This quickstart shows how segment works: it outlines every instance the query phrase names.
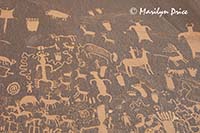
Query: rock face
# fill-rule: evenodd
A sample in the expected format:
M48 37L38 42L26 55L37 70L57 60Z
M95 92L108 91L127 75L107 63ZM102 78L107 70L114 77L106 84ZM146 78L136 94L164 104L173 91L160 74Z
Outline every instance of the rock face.
M200 117L200 77L199 79L200 25L199 21L200 15L200 1L176 0L138 0L45 0L0 0L0 132L35 133L136 133L200 133L200 127L199 123Z

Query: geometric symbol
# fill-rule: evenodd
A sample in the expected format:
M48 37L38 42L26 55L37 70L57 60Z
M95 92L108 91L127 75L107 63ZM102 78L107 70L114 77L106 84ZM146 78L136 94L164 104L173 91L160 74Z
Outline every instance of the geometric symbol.
M9 94L14 95L18 94L20 90L20 85L16 82L12 82L12 83L8 85L7 90L7 91Z

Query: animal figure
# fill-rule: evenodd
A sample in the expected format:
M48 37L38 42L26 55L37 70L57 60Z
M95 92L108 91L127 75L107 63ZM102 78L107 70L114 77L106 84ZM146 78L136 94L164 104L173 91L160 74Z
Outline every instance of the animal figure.
M84 25L80 25L80 28L83 32L84 36L88 36L95 37L96 33L92 31L88 31L86 30L86 26Z
M135 58L137 59L129 58L123 59L121 63L125 66L125 69L129 77L133 76L133 69L131 68L136 67L142 67L144 66L147 73L150 75L154 74L152 70L150 64L149 66L149 61L147 57L147 53L150 53L142 48L142 53L143 53L141 58Z
M11 105L7 106L5 109L8 111L14 112L18 111L18 107Z
M40 102L44 103L45 109L49 110L51 106L54 110L56 108L56 104L57 104L61 103L57 100L53 99L46 99L43 97L41 97L40 100Z
M104 37L104 42L107 43L111 44L115 44L115 40L111 39L106 36L106 34L102 34L103 39Z
M61 125L62 125L66 124L67 128L74 129L75 123L76 125L75 120L67 118L67 116L66 115L62 115L61 118L60 126Z
M11 59L11 60L6 57L2 56L0 56L0 77L3 77L4 78L8 76L9 75L13 75L14 73L10 71L10 67L16 63L17 62L13 59Z
M87 79L87 75L85 74L80 73L80 68L78 68L75 70L77 73L77 77L76 75L75 80L82 79L86 80Z
M167 59L169 59L169 61L171 61L177 66L179 66L178 61L184 61L182 62L186 63L189 61L185 59L181 53L177 50L178 51L176 51L178 55L176 56L171 56Z
M87 91L80 90L80 88L78 84L76 87L75 85L75 87L77 91L73 97L76 99L77 98L81 96L82 96L82 100L80 101L92 103L96 101L95 100L94 97L90 97L88 96L89 92Z
M69 105L70 105L70 100L69 102L70 98L68 97L63 97L61 93L59 93L58 96L60 97L60 101L66 105L66 104Z
M88 43L83 46L83 51L86 53L87 57L93 56L91 55L97 56L106 60L108 62L106 63L112 62L116 62L118 59L118 55L116 53L112 53L105 49L96 45L91 43Z
M14 115L17 120L18 118L24 116L28 118L33 117L33 116L32 112L28 111L23 111L21 112L16 113L14 112L9 113L13 115Z
M33 104L31 105L35 106L39 104L39 102L35 96L25 96L19 101L19 105L22 109L23 107L24 106L28 106L26 105Z
M173 69L168 69L167 73L170 74L181 77L185 76L183 75L187 73L188 72L184 69L177 69L179 70Z
M143 87L142 85L144 84L141 83L141 82L130 86L133 87L138 91L139 91L142 97L146 98L148 95L146 91Z
M66 90L70 90L71 86L70 87L71 83L70 81L63 81L63 77L60 77L59 80L60 82L58 86L63 85L66 87Z
M15 64L16 62L16 60L12 59L11 60L8 58L4 56L0 56L0 63L3 65L10 66Z
M48 112L47 112L43 110L41 112L42 115L41 116L45 118L45 123L49 125L53 123L57 126L55 127L59 127L60 123L59 118L60 120L60 116L58 115L49 115Z
M70 90L71 88L71 78L72 72L67 72L63 74L64 76L63 78L63 76L58 78L60 82L58 85L59 86L64 85L66 88L66 90ZM67 78L66 82L65 80L64 82L64 78Z
M64 21L67 21L69 17L72 17L70 15L56 10L49 10L45 12L45 15L52 17L54 19L60 19Z

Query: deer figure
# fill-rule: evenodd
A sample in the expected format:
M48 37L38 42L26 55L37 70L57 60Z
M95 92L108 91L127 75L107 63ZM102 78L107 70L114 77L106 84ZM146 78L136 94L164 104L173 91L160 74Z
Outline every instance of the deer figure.
M92 102L96 101L95 100L92 96L92 98L89 98L88 94L90 93L87 91L80 90L80 86L78 85L77 85L73 88L76 88L77 91L73 97L76 99L77 98L80 96L84 97L82 99L83 102L89 102L87 101Z
M14 115L16 119L17 119L22 116L24 116L28 118L29 118L33 116L32 112L28 111L21 111L20 108L20 101L17 101L15 102L16 104L17 113L13 112L9 113L13 115Z
M149 61L147 55L147 53L150 53L142 48L142 57L134 59L135 58L129 58L123 59L121 63L119 64L123 64L125 67L125 69L129 77L133 76L133 72L132 67L142 67L144 66L147 73L150 75L154 74L152 70L150 64L149 66Z
M187 60L186 60L180 52L180 50L179 52L176 48L176 53L179 55L175 56L170 56L168 59L168 60L173 62L176 66L179 66L178 61L184 61L182 62L186 63L189 61Z
M77 73L77 77L76 75L75 80L82 79L86 80L87 79L87 75L85 74L80 73L80 68L78 68L75 70Z
M63 81L63 78L65 77L70 79L69 80L71 79L72 72L68 72L64 73L64 77L58 77L60 78L59 79L60 82L58 86L64 85L65 87L66 85L66 89L69 90L71 89L71 81L65 81Z
M45 109L49 110L51 106L54 110L56 108L56 104L59 104L60 102L60 101L53 99L46 99L43 97L41 97L40 100L40 102L44 103Z
M41 116L45 118L45 123L49 125L52 123L53 123L57 126L55 127L59 127L60 123L59 122L60 116L58 115L49 115L48 112L47 112L44 110L42 110L41 113L42 115Z
M102 35L100 35L104 38L104 42L107 43L111 44L115 44L115 40L108 38L105 33L102 33Z
M60 101L66 105L66 104L69 105L70 105L70 100L69 102L70 98L68 97L63 97L61 93L61 92L57 95L60 97Z
M16 106L10 105L6 107L6 110L9 111L16 112L18 110Z
M66 115L62 115L61 118L60 126L61 125L62 125L66 124L67 128L74 129L76 122L75 124L75 120L67 118L67 116Z
M88 36L95 37L96 33L92 31L88 31L86 30L86 26L84 25L80 25L80 29L83 31L83 35L86 36Z

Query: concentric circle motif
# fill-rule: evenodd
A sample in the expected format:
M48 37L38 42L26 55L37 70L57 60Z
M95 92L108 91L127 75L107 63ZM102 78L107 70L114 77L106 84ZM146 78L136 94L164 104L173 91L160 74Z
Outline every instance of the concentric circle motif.
M90 115L89 111L85 110L83 110L79 111L79 113L81 118L86 118L90 116Z
M16 82L12 82L12 83L8 85L7 90L7 91L9 94L14 95L18 94L20 90L20 85Z

